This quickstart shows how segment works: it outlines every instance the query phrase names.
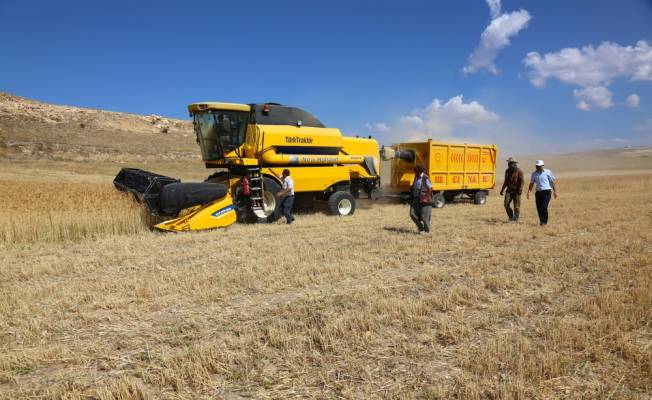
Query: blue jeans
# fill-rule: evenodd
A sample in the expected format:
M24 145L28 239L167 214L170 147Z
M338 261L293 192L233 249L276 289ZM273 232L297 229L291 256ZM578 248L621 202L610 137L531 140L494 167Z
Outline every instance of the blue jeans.
M294 202L294 195L289 195L282 198L278 207L277 208L275 213L276 219L280 219L281 213L285 217L288 224L291 224L295 219L292 214L292 209Z
M547 224L548 220L548 207L551 197L552 192L549 188L548 190L541 190L535 192L535 198L537 210L539 218L541 224Z

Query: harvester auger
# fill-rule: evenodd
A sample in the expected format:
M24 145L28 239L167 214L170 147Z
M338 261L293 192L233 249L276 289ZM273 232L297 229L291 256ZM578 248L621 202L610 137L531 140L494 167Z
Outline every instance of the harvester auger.
M206 167L220 169L204 182L186 183L176 179L137 169L123 168L113 181L117 189L132 193L137 200L146 204L151 214L158 216L167 216L172 218L157 225L157 229L168 231L201 230L228 226L235 222L272 222L278 203L276 195L281 189L281 172L288 168L295 183L296 203L301 204L318 202L327 204L331 214L344 216L354 214L357 198L363 195L374 200L380 198L380 158L378 142L371 138L346 137L337 129L325 127L316 117L298 108L284 106L276 103L250 104L216 103L204 102L189 105L188 109L192 117L197 141Z

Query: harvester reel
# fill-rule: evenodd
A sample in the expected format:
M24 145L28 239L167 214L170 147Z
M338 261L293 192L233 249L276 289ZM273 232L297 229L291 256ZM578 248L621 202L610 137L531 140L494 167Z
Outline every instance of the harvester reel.
M228 189L225 185L218 183L195 182L191 183L186 183L179 182L168 184L161 189L159 200L160 207L166 215L177 215L181 210L198 205L202 205L226 196Z

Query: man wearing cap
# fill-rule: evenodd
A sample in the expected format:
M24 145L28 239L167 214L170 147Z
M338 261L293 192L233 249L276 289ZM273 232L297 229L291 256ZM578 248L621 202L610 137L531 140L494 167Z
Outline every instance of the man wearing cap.
M555 182L555 178L551 171L544 168L544 160L537 160L535 164L536 169L532 174L526 198L529 199L530 192L536 184L536 188L535 197L537 210L541 226L545 226L548 221L548 206L551 199L551 195L554 195L555 200L558 197Z
M518 222L520 211L520 195L521 197L524 181L523 173L518 167L517 162L513 157L507 158L508 167L506 171L503 185L500 192L501 197L504 193L504 206L510 221ZM512 211L511 204L513 201L513 209Z

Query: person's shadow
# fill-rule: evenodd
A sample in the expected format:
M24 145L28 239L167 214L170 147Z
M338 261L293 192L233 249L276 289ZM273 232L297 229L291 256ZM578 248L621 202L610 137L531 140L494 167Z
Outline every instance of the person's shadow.
M417 234L419 233L415 230L407 229L408 228L394 227L383 227L383 230L388 231L393 233L406 234Z

